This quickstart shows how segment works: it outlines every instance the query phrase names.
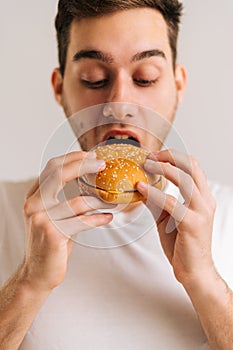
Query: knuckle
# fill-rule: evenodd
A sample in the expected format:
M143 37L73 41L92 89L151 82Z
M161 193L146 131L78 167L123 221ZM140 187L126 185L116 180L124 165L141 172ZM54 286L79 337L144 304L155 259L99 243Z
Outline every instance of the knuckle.
M88 153L89 152L84 151L80 150L82 151L75 151L70 153L70 154L75 156L75 157L79 159L79 158L83 158L82 159L86 157Z
M178 154L177 150L176 150L172 148L168 150L168 154L171 156L174 161L175 161L176 155L178 155Z
M31 194L30 192L31 190L30 188L26 193L25 198L26 202L28 200Z
M31 217L31 223L32 227L37 228L41 228L44 224L45 223L44 216L41 212L40 212L33 214Z
M85 225L88 225L93 226L95 221L95 215L90 215L86 216L85 214L81 215L79 217L80 222Z
M169 172L171 172L173 169L174 168L172 164L168 163L164 163L162 164L161 165L163 170Z
M24 203L23 209L23 213L24 213L26 217L30 217L31 216L33 212L32 205L32 201L29 197Z
M190 194L188 195L192 195L194 190L194 182L192 178L189 174L182 172L181 171L179 175L180 183L181 181L183 185L186 189L186 191Z
M167 195L166 198L166 206L171 209L172 209L176 206L177 202L177 199L174 197L170 195Z
M31 227L35 229L43 229L43 232L46 233L46 232L48 233L54 228L53 224L43 212L39 212L34 214L33 214L31 218Z
M74 151L70 152L64 155L64 161L73 161L78 160L84 158L87 154L87 152L85 151Z
M100 226L106 223L106 219L104 215L98 214L94 215L96 214L88 216L84 215L83 214L80 218L80 220L85 227L85 230L99 226Z
M191 154L189 158L192 166L194 169L195 169L199 167L199 163L197 159L192 155Z
M68 200L67 203L71 210L75 211L75 212L80 210L85 206L86 202L86 200L81 198L80 196L76 197L75 197Z
M51 171L57 168L59 164L59 161L57 157L53 157L55 158L51 158L48 162L46 168Z
M62 176L62 173L63 167L59 165L60 166L57 166L54 170L51 175L52 177L58 180L60 180Z
M107 221L107 217L103 214L101 215L100 213L99 215L95 215L93 216L93 220L91 221L91 225L94 227L100 226L106 224L108 220Z
M208 208L210 209L211 213L215 212L216 208L216 202L215 198L211 196L210 200L208 202Z
M53 182L57 183L55 184L60 184L62 180L62 167L63 166L59 165L57 167L50 170L48 176L52 181Z
M215 198L213 197L211 197L211 202L210 200L212 208L215 210L216 210L217 203L216 202Z

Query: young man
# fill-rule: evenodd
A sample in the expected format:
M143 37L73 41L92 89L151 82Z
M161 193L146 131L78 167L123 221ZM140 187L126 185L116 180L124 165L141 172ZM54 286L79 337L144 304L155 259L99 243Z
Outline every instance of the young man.
M2 288L0 294L0 340L3 349L120 349L231 349L233 345L233 295L225 280L233 286L231 274L233 263L230 247L233 225L230 215L232 204L229 195L215 187L213 191L222 205L215 213L215 202L202 171L195 158L173 151L163 151L152 154L147 164L153 172L162 171L166 178L177 186L185 200L184 205L173 196L139 183L137 188L147 199L146 204L149 210L142 204L122 212L116 222L126 222L140 210L140 218L120 229L125 234L134 230L143 231L146 222L156 220L157 226L151 226L149 232L131 244L115 249L93 249L77 245L61 234L56 224L65 227L69 226L78 235L92 227L104 226L107 234L112 230L114 219L110 211L111 207L97 199L78 196L67 202L75 215L71 215L65 204L58 202L57 195L62 186L83 174L104 169L105 164L86 152L106 138L106 134L117 134L135 132L138 140L153 151L158 151L158 147L151 138L132 127L126 129L121 120L125 118L135 118L135 105L147 107L163 116L168 122L172 122L177 106L182 99L186 81L184 68L176 63L176 42L182 5L176 0L152 1L134 0L74 1L60 0L56 24L58 36L60 68L53 71L52 82L56 99L61 104L68 118L88 107L104 104L103 118L113 118L114 123L90 130L88 137L79 138L84 152L75 152L52 160L48 163L40 177L27 192L24 208L25 229L20 211L28 184L15 185L1 184L1 195L5 213L1 234L1 282L5 281L21 261L18 270ZM168 222L176 223L171 234L166 234ZM192 194L188 201L187 187L191 182ZM89 213L94 209L104 209L104 213ZM24 255L23 233L26 232L26 246ZM158 207L163 213L157 218Z

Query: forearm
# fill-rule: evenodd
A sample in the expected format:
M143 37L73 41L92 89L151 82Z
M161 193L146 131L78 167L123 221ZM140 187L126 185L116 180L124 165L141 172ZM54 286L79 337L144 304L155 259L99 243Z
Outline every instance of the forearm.
M17 272L5 285L0 291L0 350L14 350L18 349L26 333L40 308L48 296L49 292L39 292L30 285L24 277L24 273L21 267Z
M212 350L226 350L233 349L233 293L222 278L215 272L208 277L206 276L199 281L194 283L191 283L186 286L186 290L190 297L199 318Z

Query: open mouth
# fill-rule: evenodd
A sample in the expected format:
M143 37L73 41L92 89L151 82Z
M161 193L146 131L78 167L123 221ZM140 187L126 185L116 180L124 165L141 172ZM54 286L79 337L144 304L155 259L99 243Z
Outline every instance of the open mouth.
M136 135L125 134L121 133L114 132L106 135L105 140L105 145L112 144L129 144L133 145L137 147L141 147L140 143Z

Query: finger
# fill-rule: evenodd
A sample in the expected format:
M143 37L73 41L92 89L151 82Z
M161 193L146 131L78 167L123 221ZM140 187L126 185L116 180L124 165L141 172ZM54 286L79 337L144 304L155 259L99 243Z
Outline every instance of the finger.
M48 216L53 220L60 220L84 214L90 211L101 209L111 209L116 207L116 205L104 202L101 200L95 197L87 196L79 196L58 204L51 208L47 211Z
M54 167L59 166L63 164L67 164L69 162L84 159L82 158L87 157L90 159L95 159L96 157L96 153L94 152L90 152L88 153L83 151L79 151L77 152L72 152L68 154L54 158L51 159L47 164L45 168L38 179L37 179L29 189L26 195L26 199L27 199L31 196L38 190L39 186L47 177Z
M165 193L154 187L143 182L138 182L137 184L137 188L140 193L146 198L147 198L146 204L153 214L153 210L158 207L162 210L164 210L168 213L179 223L183 220L188 211L188 208L184 205L179 202L176 198L170 195Z
M38 211L48 210L58 203L57 196L59 192L64 186L68 182L76 178L81 174L88 172L96 172L103 168L103 163L105 167L105 163L103 161L94 159L87 159L84 161L81 160L68 163L63 167L59 167L55 169L40 186L33 195L29 198L29 202L27 206L27 215L31 215Z
M40 187L37 194L39 198L41 196L46 208L48 208L57 203L57 196L60 191L65 185L65 184L74 179L87 173L95 173L101 170L106 166L103 160L99 160L91 159L93 160L85 159L86 160L70 162L62 167L57 168L44 182Z
M33 195L39 187L39 186L40 181L38 177L37 179L29 189L26 194L26 199L27 199Z
M73 218L71 218L63 220L56 221L54 222L55 226L59 229L59 231L67 237L71 237L81 232L89 230L94 228L97 227L105 225L111 222L114 216L110 213L102 213L100 214L84 215Z
M190 206L190 208L194 208L198 206L199 207L202 199L200 193L195 184L191 176L186 173L182 170L177 168L169 163L164 163L147 159L144 165L145 170L151 173L156 174L162 175L169 180L178 187L179 187L181 194L185 201L186 205Z
M47 164L45 168L41 174L39 179L41 185L45 179L58 168L61 168L67 164L73 162L77 161L81 161L85 159L95 159L96 157L96 153L94 152L90 152L88 153L84 151L74 151L76 152L71 152L67 154L57 157L50 159Z
M168 162L178 168L179 168L191 176L193 179L200 192L205 195L209 195L210 191L209 192L207 181L205 175L198 162L193 156L187 155L178 151L174 150L164 150L159 152L153 153L150 154L149 158L155 160L162 162Z

